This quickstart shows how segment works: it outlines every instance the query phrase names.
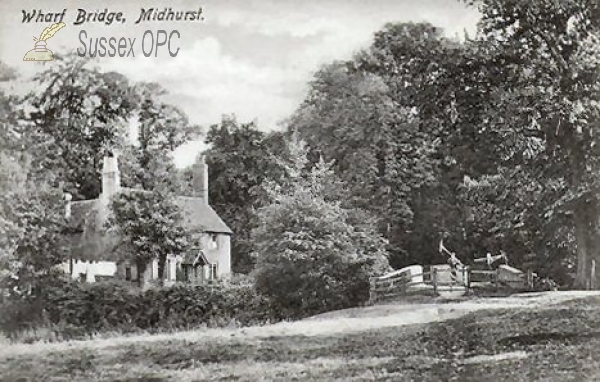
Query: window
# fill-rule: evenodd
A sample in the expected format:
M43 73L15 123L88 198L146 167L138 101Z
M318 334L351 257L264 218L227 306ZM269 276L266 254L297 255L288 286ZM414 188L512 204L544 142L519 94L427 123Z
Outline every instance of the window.
M172 275L171 274L171 261L169 258L166 263L166 280L171 280Z
M209 264L209 280L216 280L217 278L217 265L216 263L214 264Z
M131 267L130 266L126 266L125 271L125 280L127 281L131 281L132 277Z
M210 235L209 244L209 249L215 250L213 249L218 249L218 243L217 236L216 234L212 234Z

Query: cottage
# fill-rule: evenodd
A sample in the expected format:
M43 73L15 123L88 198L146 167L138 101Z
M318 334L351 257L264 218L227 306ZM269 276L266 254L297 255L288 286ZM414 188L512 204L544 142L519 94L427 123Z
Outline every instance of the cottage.
M71 260L61 267L74 278L93 282L103 278L117 278L134 282L138 281L139 275L134 263L121 260L116 256L116 248L120 239L104 228L109 212L109 204L112 197L121 192L145 192L140 190L121 187L117 156L113 155L104 156L102 176L102 192L98 199L71 202L70 197L66 198L65 216L70 225ZM170 254L167 259L164 275L166 286L178 281L184 282L201 283L226 276L231 273L230 239L232 232L211 207L208 198L208 168L203 157L201 161L194 165L193 172L194 195L175 197L175 203L180 206L183 214L183 225L193 236L196 244L184 253ZM146 269L142 279L146 281L158 279L158 263L155 259Z

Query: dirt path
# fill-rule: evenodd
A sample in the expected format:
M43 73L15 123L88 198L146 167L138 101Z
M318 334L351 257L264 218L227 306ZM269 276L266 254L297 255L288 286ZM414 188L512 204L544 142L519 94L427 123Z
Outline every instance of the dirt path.
M314 336L365 331L380 328L436 322L458 318L475 311L494 309L545 309L569 301L594 296L600 296L600 291L589 292L577 291L568 292L550 292L523 294L502 298L478 298L456 302L417 304L389 304L331 312L296 322L286 322L260 327L212 329L204 329L167 334L120 336L112 338L101 338L84 341L72 341L57 343L11 344L0 348L0 358L22 354L36 354L77 349L96 349L128 344L161 341L205 341L213 339L225 340L227 339L262 338L277 336Z

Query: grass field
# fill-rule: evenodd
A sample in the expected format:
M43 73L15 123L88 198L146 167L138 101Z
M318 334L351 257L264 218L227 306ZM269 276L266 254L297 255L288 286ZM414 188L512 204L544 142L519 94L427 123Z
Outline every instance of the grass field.
M600 295L549 293L502 299L485 299L443 304L385 305L330 313L299 322L243 329L218 329L151 336L119 337L74 342L34 344L11 344L0 349L0 382L77 381L163 382L168 381L323 381L504 381L600 381Z

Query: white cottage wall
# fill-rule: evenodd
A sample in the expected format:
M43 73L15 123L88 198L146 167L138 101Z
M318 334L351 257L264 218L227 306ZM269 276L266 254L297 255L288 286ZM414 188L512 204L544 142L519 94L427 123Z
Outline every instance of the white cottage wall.
M117 265L115 262L107 261L83 261L75 260L72 262L73 268L71 272L71 264L67 261L60 266L65 273L71 273L71 274L73 279L77 279L85 274L87 282L95 282L97 276L115 277L117 270Z

